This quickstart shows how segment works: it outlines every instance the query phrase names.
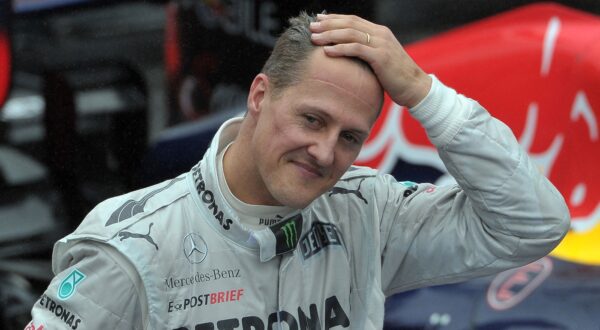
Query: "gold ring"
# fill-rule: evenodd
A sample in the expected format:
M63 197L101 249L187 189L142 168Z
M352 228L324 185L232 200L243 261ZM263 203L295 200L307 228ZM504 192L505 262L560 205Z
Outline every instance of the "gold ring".
M366 43L369 44L371 40L371 37L369 33L367 32L365 32L366 36Z

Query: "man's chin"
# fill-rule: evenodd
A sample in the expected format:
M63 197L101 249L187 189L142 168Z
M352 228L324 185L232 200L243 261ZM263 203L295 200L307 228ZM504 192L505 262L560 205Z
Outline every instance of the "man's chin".
M302 209L308 206L314 199L308 201L304 200L299 200L296 198L292 199L284 199L280 201L281 205L295 209Z
M322 195L322 193L307 193L305 194L299 191L292 192L294 193L283 194L279 195L277 199L280 204L289 207L296 209L302 209L308 206L316 199Z
M330 190L333 185L321 178L314 180L310 180L292 175L295 173L286 173L288 174L285 180L271 180L272 183L278 182L276 185L270 185L270 189L271 195L279 204L296 209L301 209L306 207L323 194Z

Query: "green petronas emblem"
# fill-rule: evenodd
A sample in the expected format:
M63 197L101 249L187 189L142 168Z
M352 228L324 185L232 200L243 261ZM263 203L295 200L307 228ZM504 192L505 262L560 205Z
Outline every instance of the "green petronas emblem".
M75 293L77 285L86 278L85 274L76 269L74 269L60 284L58 291L58 299L65 300L71 297Z
M284 233L285 237L286 240L285 240L287 248L291 248L293 247L297 237L296 227L296 223L292 221L290 221L281 228Z

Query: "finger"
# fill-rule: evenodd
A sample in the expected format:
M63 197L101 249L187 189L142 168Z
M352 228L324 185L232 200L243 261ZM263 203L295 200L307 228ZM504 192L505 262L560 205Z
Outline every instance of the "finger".
M339 44L350 43L355 43L368 44L372 43L373 37L364 32L348 28L344 28L346 29L341 29L322 32L323 33L315 33L311 34L311 38L313 42L317 45Z
M341 19L350 21L354 21L364 23L372 23L358 16L354 15L334 14L317 14L317 21L322 21L336 19Z
M360 43L345 43L343 44L339 44L328 46L323 46L326 55L336 57L346 56L349 57L357 57L368 63L372 66L373 63L375 63L375 59L376 53L374 49L368 46L364 45Z
M373 30L373 24L367 21L362 21L357 19L347 18L338 18L334 19L329 19L310 23L310 30L313 32L322 32L332 30L351 28L362 31L369 31L369 32Z

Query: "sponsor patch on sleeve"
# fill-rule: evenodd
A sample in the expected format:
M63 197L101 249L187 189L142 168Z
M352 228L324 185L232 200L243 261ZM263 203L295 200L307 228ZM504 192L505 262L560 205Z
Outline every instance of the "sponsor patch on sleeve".
M77 286L87 277L80 271L76 269L73 269L66 278L62 280L58 289L58 293L57 295L60 300L66 300L72 296L76 291Z

